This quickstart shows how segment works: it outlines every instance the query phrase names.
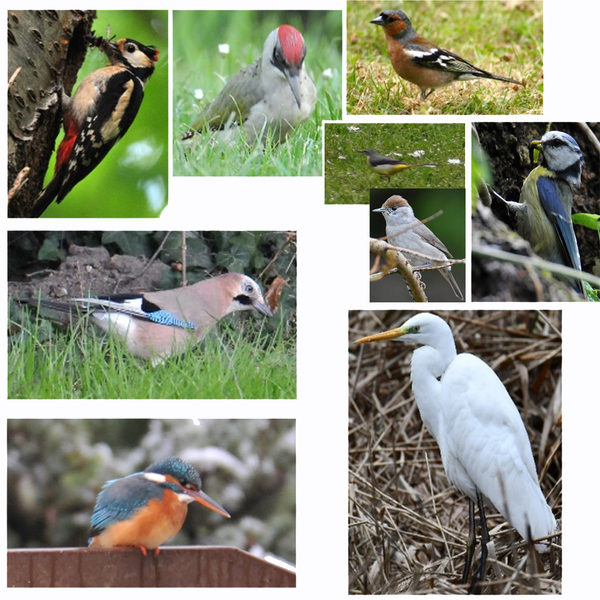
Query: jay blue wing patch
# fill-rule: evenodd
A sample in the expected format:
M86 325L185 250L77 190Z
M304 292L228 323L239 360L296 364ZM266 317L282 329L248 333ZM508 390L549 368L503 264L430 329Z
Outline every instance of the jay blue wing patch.
M141 473L137 473L124 478L108 481L104 486L99 495L91 518L90 537L94 537L100 534L112 524L129 519L135 513L142 508L152 499L161 500L164 489L145 479Z
M148 313L148 318L152 321L159 324L175 327L194 330L196 326L190 322L184 321L167 312L163 310L156 310L156 311Z
M567 213L561 200L566 193L571 194L566 184L560 185L556 179L547 177L540 176L537 180L536 185L540 202L545 212L556 231L559 239L563 247L564 252L570 263L570 267L581 270L581 264L576 240L574 234L571 218Z
M162 309L157 305L149 301L142 295L121 294L94 299L78 299L79 301L88 303L88 305L99 307L109 312L112 311L151 321L158 324L186 329L195 330L195 324L189 321L186 321Z

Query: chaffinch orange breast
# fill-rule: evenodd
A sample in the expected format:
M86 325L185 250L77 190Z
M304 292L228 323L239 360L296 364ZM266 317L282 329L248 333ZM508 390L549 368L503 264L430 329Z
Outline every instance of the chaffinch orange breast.
M386 10L370 22L382 27L386 36L389 57L395 70L399 76L418 86L421 91L419 100L423 100L436 88L448 85L456 81L484 78L498 80L522 85L522 83L513 79L493 74L478 68L459 56L441 48L420 36L413 28L407 16L401 10Z

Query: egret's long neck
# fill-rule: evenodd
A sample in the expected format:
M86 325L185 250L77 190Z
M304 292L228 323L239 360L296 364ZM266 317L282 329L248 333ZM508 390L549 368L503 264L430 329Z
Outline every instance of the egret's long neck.
M441 411L441 384L440 379L449 365L456 356L456 351L453 339L450 335L450 339L438 340L438 349L428 346L417 349L413 354L411 365L411 375L413 392L424 424L439 444L439 422Z

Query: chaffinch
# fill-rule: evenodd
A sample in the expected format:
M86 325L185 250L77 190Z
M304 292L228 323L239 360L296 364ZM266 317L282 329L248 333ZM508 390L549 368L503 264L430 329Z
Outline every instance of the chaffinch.
M391 176L399 172L412 167L427 167L434 168L438 165L432 164L421 164L413 165L396 160L386 156L382 155L371 149L366 149L357 151L364 154L367 156L367 161L372 170L382 177L387 177L388 184L391 180Z
M484 78L492 79L522 85L522 83L513 79L493 74L478 68L457 55L438 47L433 43L423 38L414 30L408 17L401 10L386 10L370 22L382 27L386 35L388 53L393 66L399 76L417 85L421 91L419 100L423 100L436 88L448 85L456 81Z
M533 169L523 183L519 202L503 201L511 213L516 214L518 232L520 236L529 241L534 252L546 260L567 266L582 271L579 251L571 217L573 197L573 189L580 184L582 169L584 162L582 151L572 136L560 131L549 131L539 140L531 141L530 149L538 149L540 153L537 167ZM583 287L580 280L576 285L583 293Z

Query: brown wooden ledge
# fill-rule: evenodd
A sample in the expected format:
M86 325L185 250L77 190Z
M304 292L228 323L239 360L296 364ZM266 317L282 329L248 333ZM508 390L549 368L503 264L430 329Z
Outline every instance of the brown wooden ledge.
M7 577L8 587L296 587L296 574L235 548L234 547L163 547L157 557L151 550L146 557L136 548L91 549L83 548L8 550L8 568Z

